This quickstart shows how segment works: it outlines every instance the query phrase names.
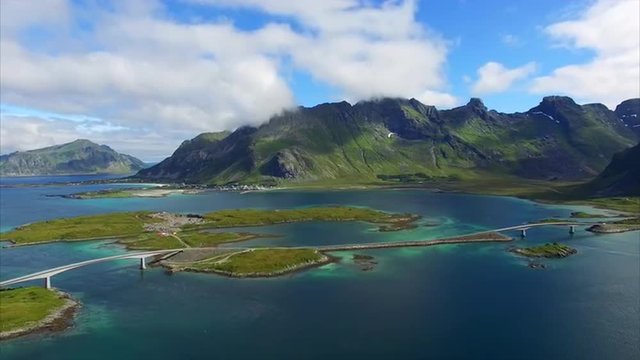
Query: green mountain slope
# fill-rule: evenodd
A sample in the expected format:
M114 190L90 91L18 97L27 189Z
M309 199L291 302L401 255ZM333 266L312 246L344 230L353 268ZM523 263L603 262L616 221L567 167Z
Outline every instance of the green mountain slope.
M609 165L593 180L579 187L579 192L595 196L640 196L640 144L614 155Z
M415 100L385 98L351 105L347 102L323 104L310 108L301 108L278 115L259 127L243 127L230 134L202 135L182 145L172 156L157 165L139 172L137 177L148 180L214 184L278 182L361 182L385 180L413 181L434 178L473 178L489 172L541 179L578 179L595 175L604 168L613 154L637 142L638 137L620 122L613 112L600 105L577 105L568 97L547 97L536 107L525 113L507 114L487 110L479 99L472 99L467 105L449 110L439 110ZM203 141L202 136L213 136Z
M22 152L17 152L0 156L0 175L7 176L53 175L62 174L118 173L129 173L137 171L144 167L144 162L134 157L118 153L105 145L99 145L87 140L80 139L70 143Z

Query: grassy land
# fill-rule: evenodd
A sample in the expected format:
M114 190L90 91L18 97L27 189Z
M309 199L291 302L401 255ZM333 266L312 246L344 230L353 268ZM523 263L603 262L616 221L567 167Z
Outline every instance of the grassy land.
M0 234L0 240L8 240L18 244L34 244L55 241L73 241L118 238L119 242L131 249L147 250L188 247L204 247L213 246L223 243L247 240L264 236L258 234L229 232L223 233L197 231L207 228L242 227L306 221L363 221L378 224L381 231L395 231L413 227L417 216L409 214L391 214L371 209L347 207L317 207L288 210L267 210L245 209L216 211L205 215L201 224L179 225L172 225L148 212L127 212L57 219L25 225L11 231ZM165 229L151 231L145 230L144 224L161 223L161 228L166 225ZM165 232L172 235L163 236L158 232Z
M123 213L116 213L57 219L30 224L22 226L14 230L0 234L0 240L4 241L9 240L17 244L30 244L57 240L72 241L106 238L120 236L136 236L144 232L143 224L158 222L161 220L149 216L149 212L125 212Z
M128 198L133 196L134 189L120 189L116 190L107 190L84 192L78 193L68 196L75 199L91 199L114 198Z
M586 230L597 233L618 233L630 231L635 231L640 230L640 218L629 218L608 223L598 224L591 226Z
M66 303L65 299L55 292L39 287L25 287L0 291L0 332L5 332L33 326L53 312L60 308Z
M554 223L567 222L567 220L566 219L550 218L545 218L547 219L542 219L534 221L528 222L532 224L541 223Z
M207 223L202 226L219 228L228 227L234 227L257 226L283 223L313 221L361 221L379 224L392 225L399 223L416 221L418 218L410 214L391 214L380 211L365 208L343 207L315 207L308 208L284 210L240 209L218 211L206 214L204 217Z
M597 214L582 212L572 212L571 214L571 218L600 218L607 217L607 215L601 214Z
M205 272L216 272L231 276L245 277L254 276L271 276L294 270L303 267L328 261L326 256L314 249L253 249L253 250L237 253L232 255L225 259L220 260L219 257L209 260L201 261L192 263L184 267L185 270Z
M537 180L527 180L508 176L498 177L488 174L477 178L470 179L466 178L461 181L436 181L427 186L449 191L458 191L468 193L484 194L506 196L513 196L548 203L574 205L586 205L606 209L636 214L640 214L640 196L618 197L590 198L585 194L574 191L580 183L560 182L553 182Z
M640 214L640 197L611 197L609 198L598 198L581 200L577 200L567 201L566 204L585 205L589 205L598 208L615 210L629 213Z
M630 218L626 219L620 220L613 222L613 224L626 225L640 225L640 218Z
M556 258L565 257L574 254L578 251L566 245L557 243L549 243L539 246L523 248L514 249L513 252L524 256L533 257L537 257Z

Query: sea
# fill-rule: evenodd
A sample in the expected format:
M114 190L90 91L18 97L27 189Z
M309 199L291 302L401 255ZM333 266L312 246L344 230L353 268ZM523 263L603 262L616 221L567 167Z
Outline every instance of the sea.
M158 267L139 270L135 259L96 264L53 276L53 286L72 295L82 303L71 328L57 333L36 334L0 342L0 359L392 359L640 359L640 232L599 235L585 231L584 225L571 235L566 227L531 228L524 239L513 231L514 242L445 245L422 248L386 249L333 253L339 260L328 265L275 278L236 279L209 274L169 273ZM7 231L22 224L57 218L122 211L145 210L197 213L234 208L284 209L317 206L346 205L422 215L418 228L397 232L378 232L372 224L314 222L258 227L250 230L283 236L245 242L246 246L309 246L350 243L432 239L521 224L538 219L569 216L572 211L609 212L584 206L547 205L517 198L441 192L417 189L289 190L254 192L205 192L194 195L176 194L161 198L73 199L61 197L75 192L133 186L129 184L67 185L71 182L100 179L102 176L0 178L0 231ZM5 242L0 249L0 281L64 264L123 253L127 250L107 240L14 247ZM529 261L508 251L510 247L536 245L560 241L578 250L577 254L567 258L539 260L544 269L529 268ZM373 255L376 265L366 272L352 260L354 254Z

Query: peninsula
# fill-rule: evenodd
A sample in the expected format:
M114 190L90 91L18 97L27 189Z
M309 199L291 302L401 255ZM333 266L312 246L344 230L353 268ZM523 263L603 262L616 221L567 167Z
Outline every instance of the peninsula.
M51 290L38 287L23 287L25 288L5 289L0 290L0 312L2 316L0 320L0 340L16 337L36 332L49 330L54 331L61 330L69 326L74 314L80 305L68 295L58 290Z

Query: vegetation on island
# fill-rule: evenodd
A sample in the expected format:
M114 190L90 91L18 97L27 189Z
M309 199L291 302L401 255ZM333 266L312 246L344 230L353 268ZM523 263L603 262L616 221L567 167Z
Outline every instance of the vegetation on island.
M566 245L554 242L555 243L547 243L543 245L531 247L521 248L517 248L510 250L513 252L523 256L532 257L559 258L567 257L573 254L577 253L577 250L570 247Z
M5 241L9 240L16 244L30 244L55 241L73 241L103 239L108 238L137 236L145 231L143 225L162 221L151 216L151 212L120 212L114 213L55 219L23 225L11 231L0 233L0 240Z
M64 316L63 312L76 304L64 294L51 290L40 287L23 287L25 288L4 289L0 290L0 339L19 335L42 328Z
M62 196L66 198L84 200L89 199L99 199L120 198L143 197L164 197L175 194L193 194L198 192L200 190L188 189L182 189L175 187L154 187L150 188L135 188L113 189L109 189L94 191L81 192Z
M293 248L289 249L281 248L267 248L263 249L251 249L235 253L219 255L212 258L196 261L189 263L184 263L179 266L172 267L173 270L177 270L203 272L212 272L224 275L236 277L265 277L274 276L308 267L326 263L330 261L330 258L319 251L314 249L307 249Z
M640 196L631 196L627 197L613 197L595 198L579 200L574 200L566 201L567 204L584 205L589 205L596 208L609 209L634 214L640 214Z
M577 212L572 212L571 214L571 218L582 218L586 219L593 218L603 218L608 216L603 214L598 214L583 212L579 211Z
M83 240L116 239L130 249L149 250L194 247L209 247L224 243L248 240L260 237L267 237L267 235L244 232L224 232L204 231L208 229L256 226L305 221L364 221L378 225L380 231L395 231L414 227L418 216L409 214L392 214L370 209L350 207L314 207L300 209L280 210L237 209L216 211L202 216L195 214L184 215L165 213L139 212L126 212L56 219L24 225L8 232L0 233L0 240L20 245L57 241L79 241Z
M197 226L218 228L231 227L245 227L297 222L318 221L360 221L379 224L382 230L388 231L389 229L400 230L412 226L414 221L418 220L419 216L408 214L392 214L372 209L340 206L333 207L316 207L295 209L277 210L255 209L241 209L223 210L210 213L204 215L205 223Z
M628 218L611 222L593 225L586 230L596 233L617 233L631 231L635 231L640 230L640 218Z
M114 198L127 198L133 196L133 189L105 189L107 190L92 191L76 193L68 195L64 195L65 198L80 199L91 199Z

